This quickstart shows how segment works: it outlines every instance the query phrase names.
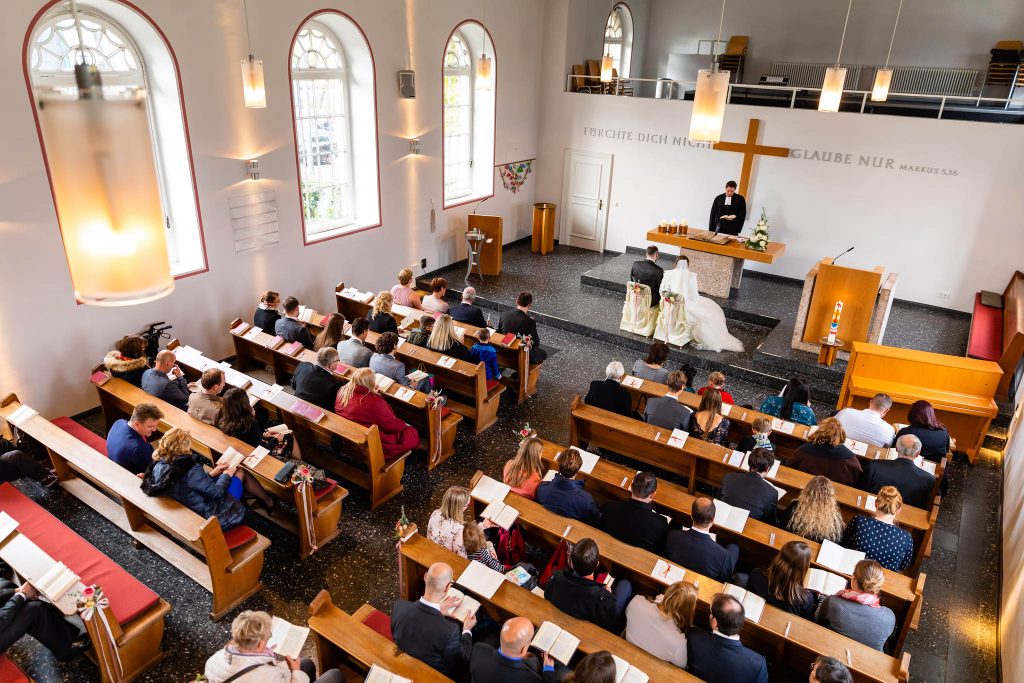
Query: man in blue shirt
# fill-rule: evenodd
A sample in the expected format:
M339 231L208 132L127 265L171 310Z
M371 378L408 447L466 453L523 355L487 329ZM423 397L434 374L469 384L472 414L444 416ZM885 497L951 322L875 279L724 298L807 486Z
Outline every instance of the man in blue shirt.
M141 474L145 471L152 459L153 447L146 441L157 429L164 414L154 404L140 403L135 407L129 420L118 419L111 427L107 436L107 452L110 459L135 474Z
M498 649L485 642L475 643L470 662L471 678L473 682L480 681L486 683L501 681L505 683L531 683L537 681L555 681L560 679L555 673L554 660L545 653L542 664L528 651L534 636L534 626L527 617L514 617L505 622L500 633L500 645Z
M600 510L589 492L584 490L584 481L573 479L583 465L582 457L574 449L566 449L557 456L559 469L553 480L541 482L537 488L535 500L549 511L567 517L592 525L598 525L601 519Z
M477 336L478 341L471 349L471 356L475 362L483 362L485 366L486 378L489 380L499 380L501 377L501 370L497 361L497 355L495 347L489 343L490 333L486 327L479 329Z

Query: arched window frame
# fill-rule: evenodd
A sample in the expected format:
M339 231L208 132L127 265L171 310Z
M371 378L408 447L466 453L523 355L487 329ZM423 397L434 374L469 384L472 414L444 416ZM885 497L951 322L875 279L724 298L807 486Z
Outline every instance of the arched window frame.
M619 2L613 6L606 21L604 36L603 54L611 55L613 60L613 67L620 78L628 78L630 70L631 57L633 38L633 27L632 14L627 4Z
M475 58L467 40L461 30L455 30L446 44L442 75L443 79L442 97L443 117L445 128L443 140L445 155L445 189L444 197L446 202L454 202L472 194L474 110L475 74ZM466 128L465 134L457 136L466 138L458 146L465 146L464 159L452 160L452 148L457 146L448 142L454 136L447 126L450 112L454 109L461 109L465 112L459 116ZM466 101L450 102L449 89L462 90L461 85L455 85L451 79L464 79ZM452 64L452 56L460 63L464 54L466 63Z
M124 74L101 73L105 89L144 87L161 198L168 228L167 241L172 275L177 279L209 271L208 262L186 111L177 58L165 34L149 15L127 0L78 0L79 16L111 31L121 39L136 63L137 77L131 78ZM50 171L36 107L37 85L51 85L60 89L76 87L73 72L36 74L32 67L32 56L38 37L56 18L71 14L61 0L50 0L35 14L26 31L23 47L23 71L48 178ZM78 53L76 37L70 53Z

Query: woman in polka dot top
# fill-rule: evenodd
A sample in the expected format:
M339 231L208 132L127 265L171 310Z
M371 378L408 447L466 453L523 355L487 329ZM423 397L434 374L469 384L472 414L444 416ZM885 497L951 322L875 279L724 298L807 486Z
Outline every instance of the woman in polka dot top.
M902 496L894 486L884 486L878 493L876 499L876 511L873 517L858 515L851 520L844 535L842 545L848 548L865 552L867 558L875 560L887 569L899 572L907 568L913 560L914 550L912 536L906 531L894 525L894 520L902 508Z

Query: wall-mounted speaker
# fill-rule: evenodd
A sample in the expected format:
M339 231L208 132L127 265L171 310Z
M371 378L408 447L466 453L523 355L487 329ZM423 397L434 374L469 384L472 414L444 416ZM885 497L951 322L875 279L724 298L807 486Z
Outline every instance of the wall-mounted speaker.
M416 97L415 90L415 73L411 70L403 70L398 72L398 81L400 97L410 99Z

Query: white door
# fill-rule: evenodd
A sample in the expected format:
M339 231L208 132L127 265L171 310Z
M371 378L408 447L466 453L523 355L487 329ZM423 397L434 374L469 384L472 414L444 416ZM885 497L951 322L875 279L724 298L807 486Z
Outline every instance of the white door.
M568 149L565 153L560 243L603 252L608 212L608 201L613 155Z

